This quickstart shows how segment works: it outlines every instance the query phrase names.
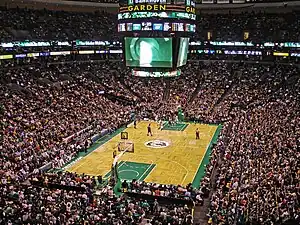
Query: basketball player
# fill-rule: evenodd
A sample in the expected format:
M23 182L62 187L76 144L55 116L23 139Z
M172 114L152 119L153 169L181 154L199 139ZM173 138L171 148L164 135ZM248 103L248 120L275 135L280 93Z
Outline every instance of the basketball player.
M116 150L114 150L113 153L113 158L115 158L117 154Z
M161 119L158 124L159 124L159 128L157 129L162 130L163 128L163 121Z
M134 122L134 129L137 129L136 124L137 126L137 121L135 119Z
M196 132L196 140L199 139L200 139L200 133L197 127Z
M151 129L151 125L149 122L149 125L147 127L147 136L151 135L152 137L153 135Z

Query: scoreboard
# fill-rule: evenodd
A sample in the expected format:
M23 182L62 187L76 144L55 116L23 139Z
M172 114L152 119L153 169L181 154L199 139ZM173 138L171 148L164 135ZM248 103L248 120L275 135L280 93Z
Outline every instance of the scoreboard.
M196 21L195 5L194 1L188 0L122 0L119 4L120 6L118 14L118 32L140 32L145 31L168 32L181 32L194 33L196 30L195 19Z
M187 57L189 42L189 38L196 30L196 19L195 2L191 0L122 0L119 2L118 23L118 32L124 36L123 42L124 62L127 67L131 68L133 76L152 76L156 77L165 76L171 77L180 75L180 70L187 62Z

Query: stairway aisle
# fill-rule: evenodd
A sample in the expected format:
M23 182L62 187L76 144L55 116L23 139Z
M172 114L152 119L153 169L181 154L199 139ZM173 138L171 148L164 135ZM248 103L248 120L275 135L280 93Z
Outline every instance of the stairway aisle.
M166 82L166 86L164 90L163 97L164 98L162 98L164 102L167 102L169 100L170 94L170 81L168 80L164 81Z

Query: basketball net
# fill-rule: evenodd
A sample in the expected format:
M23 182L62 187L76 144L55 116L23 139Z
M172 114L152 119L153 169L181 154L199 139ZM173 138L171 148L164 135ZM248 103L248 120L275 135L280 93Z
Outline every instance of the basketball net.
M131 146L126 146L126 148L117 155L115 157L113 161L112 167L111 169L111 173L110 182L115 185L118 181L119 180L118 171L118 162L121 157L127 152L131 149Z

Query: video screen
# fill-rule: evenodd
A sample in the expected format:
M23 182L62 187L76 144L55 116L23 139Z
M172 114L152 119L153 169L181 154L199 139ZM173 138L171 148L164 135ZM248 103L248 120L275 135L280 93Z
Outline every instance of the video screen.
M132 70L132 74L133 76L142 77L175 77L180 75L181 73L181 71L180 70L170 71L140 71Z
M126 66L133 67L157 67L172 68L172 38L157 38L129 37L125 37L125 56Z
M179 50L178 52L177 67L179 67L185 65L186 65L187 61L188 50L189 44L189 38L184 37L186 38L181 37L180 40Z
M158 18L162 18L181 19L196 20L196 15L194 14L182 12L125 12L123 13L119 13L118 16L118 20L128 19L132 19L151 18L155 17Z

